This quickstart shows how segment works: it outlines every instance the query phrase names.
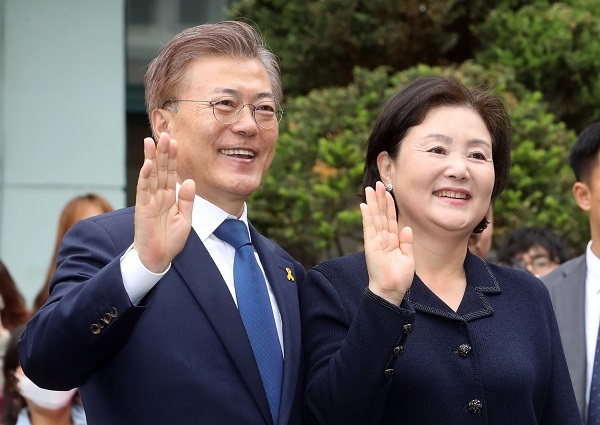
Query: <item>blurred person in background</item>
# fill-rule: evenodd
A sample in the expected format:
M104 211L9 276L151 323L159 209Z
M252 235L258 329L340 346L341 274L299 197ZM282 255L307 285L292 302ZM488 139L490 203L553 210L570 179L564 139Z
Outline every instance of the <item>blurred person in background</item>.
M496 262L500 264L521 269L529 272L537 277L539 277L549 273L561 264L569 260L572 256L568 244L550 229L538 227L523 227L510 232L498 249Z
M74 397L76 393L75 389L67 391L54 391L40 388L25 376L19 362L18 351L18 339L24 328L24 324L12 330L7 348L5 361L3 366L4 388L4 404L2 413L3 425L86 425L86 419L83 407L75 401Z
M1 327L11 331L17 326L26 322L29 318L30 314L26 307L25 300L4 263L0 259L0 309Z
M473 232L469 239L468 248L472 253L489 262L495 262L490 257L490 253L492 244L494 224L493 223L493 207L491 207L486 218L488 221L487 227L482 231L477 233Z
M83 195L75 197L66 204L61 213L58 224L58 228L52 256L48 269L45 281L34 300L34 306L33 313L42 307L49 297L49 285L52 277L56 269L56 264L58 252L62 239L65 234L74 224L80 220L114 210L112 206L105 198L98 194L92 193Z
M8 270L2 261L0 261L0 356L0 370L3 364L5 351L10 338L10 332L20 325L26 323L30 316L23 297ZM3 375L0 374L0 389L2 388L3 382ZM1 408L2 394L0 391L0 406Z

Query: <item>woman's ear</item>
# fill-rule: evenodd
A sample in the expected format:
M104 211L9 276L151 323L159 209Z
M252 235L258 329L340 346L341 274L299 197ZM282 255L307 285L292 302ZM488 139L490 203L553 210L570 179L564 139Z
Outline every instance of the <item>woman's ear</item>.
M573 193L575 200L580 208L582 210L587 212L591 209L590 200L590 190L589 186L585 183L578 181L573 185Z
M393 168L393 162L387 151L381 151L377 157L377 165L381 179L384 184L392 183L393 178L392 174Z

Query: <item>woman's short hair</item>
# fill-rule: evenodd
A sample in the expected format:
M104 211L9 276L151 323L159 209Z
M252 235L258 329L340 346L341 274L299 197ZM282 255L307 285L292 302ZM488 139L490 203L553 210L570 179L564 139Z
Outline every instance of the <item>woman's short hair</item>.
M502 101L490 91L466 87L453 77L437 75L418 77L403 88L387 102L375 124L366 145L366 158L363 179L363 188L374 187L376 182L381 180L377 164L377 156L385 150L392 159L396 159L403 139L411 128L422 123L431 110L444 106L464 106L472 109L480 115L492 137L492 151L495 179L491 200L495 199L506 187L509 175L512 132L510 118ZM485 217L473 232L480 232L488 225Z
M264 66L271 82L271 89L277 103L281 103L283 95L280 77L280 70L277 58L265 45L258 31L248 24L238 21L225 21L217 23L201 25L189 28L178 34L163 47L158 55L150 64L145 76L145 95L147 112L151 122L151 114L154 109L163 108L168 100L177 98L181 89L185 83L190 64L197 59L207 57L219 57L224 56L236 58L258 59Z

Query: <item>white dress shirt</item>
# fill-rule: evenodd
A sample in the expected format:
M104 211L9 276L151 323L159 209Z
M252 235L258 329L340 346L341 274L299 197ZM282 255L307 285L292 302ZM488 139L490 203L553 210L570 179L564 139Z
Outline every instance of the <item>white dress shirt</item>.
M587 267L585 289L585 322L586 344L586 355L587 363L586 374L587 378L586 391L586 400L589 400L590 389L597 341L600 324L600 259L591 251L592 241L587 244L586 255L586 265Z
M238 219L213 204L196 195L194 201L192 216L192 227L199 237L218 268L237 306L233 274L233 266L235 254L235 248L215 236L213 233L224 220L229 218ZM134 305L138 304L141 300L168 271L170 266L161 274L152 273L142 264L137 253L132 244L121 258L121 272L125 289ZM260 259L255 249L255 257L264 275L274 316L280 345L283 351L282 319L271 286L266 276ZM245 224L248 230L247 207L244 202L243 212L240 218ZM205 282L199 277L198 281L194 283L199 285L208 284L216 284L216 282ZM181 185L177 184L177 194Z

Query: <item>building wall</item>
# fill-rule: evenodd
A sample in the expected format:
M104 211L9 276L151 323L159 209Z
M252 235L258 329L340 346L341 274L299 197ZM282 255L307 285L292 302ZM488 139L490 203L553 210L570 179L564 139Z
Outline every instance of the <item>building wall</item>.
M94 191L107 198L115 208L125 206L126 165L125 90L125 0L0 0L0 258L9 270L29 304L43 283L52 252L59 216L63 206L72 197Z

